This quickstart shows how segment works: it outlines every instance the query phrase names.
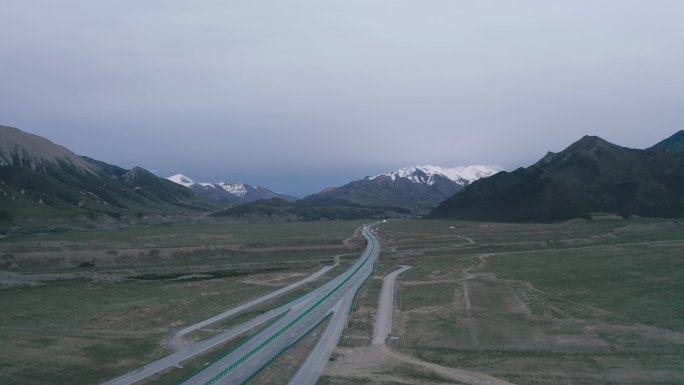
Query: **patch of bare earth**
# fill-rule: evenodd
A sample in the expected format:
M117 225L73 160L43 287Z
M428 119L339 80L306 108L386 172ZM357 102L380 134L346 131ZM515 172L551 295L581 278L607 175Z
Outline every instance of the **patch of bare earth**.
M250 284L278 287L283 287L300 280L309 275L309 272L298 272L296 273L290 272L284 273L265 273L256 275L248 275L238 280L248 284Z
M432 384L441 383L479 385L511 385L511 383L485 374L447 367L423 361L414 357L392 350L384 346L369 346L353 348L338 348L335 353L335 360L326 367L325 376L330 383L354 383L363 381L374 384L386 384L390 383L403 384Z

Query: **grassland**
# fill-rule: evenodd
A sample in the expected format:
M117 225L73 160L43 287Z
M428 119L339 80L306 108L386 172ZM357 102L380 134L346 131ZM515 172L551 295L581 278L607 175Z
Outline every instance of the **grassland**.
M345 240L353 236L359 222L325 222L321 223L163 225L103 230L77 231L0 239L0 254L4 263L0 275L2 310L0 319L0 384L96 384L171 352L164 342L176 330L286 285L332 262L334 256L359 252L361 243Z
M675 220L605 218L591 221L578 220L555 224L508 224L434 220L394 221L378 226L383 252L374 273L357 297L348 327L321 383L335 384L370 383L399 384L422 383L458 383L418 365L405 365L369 346L382 277L401 263L415 266L398 278L391 349L420 361L487 374L519 385L592 384L684 384L684 222ZM163 225L24 236L0 240L0 294L4 311L0 315L0 384L95 384L169 352L163 341L177 329L290 283L331 262L334 256L357 253L362 243L348 241L359 222L322 222L316 223ZM155 381L181 376L205 360L205 356ZM305 355L309 348L301 347L292 354ZM211 329L196 334L210 336ZM228 319L219 329L236 321ZM221 351L207 353L207 360Z
M399 263L415 266L400 276L397 286L393 335L399 339L390 339L390 348L425 362L487 374L520 385L584 384L591 385L618 384L684 384L684 222L676 220L604 218L590 221L578 220L554 224L509 224L435 220L412 220L389 222L378 227L383 244L382 267L365 289L370 295L360 294L360 302L352 319L362 320L370 303L376 300L381 276ZM397 383L417 383L424 379L401 372L402 365L387 359L379 359L367 340L358 339L338 349L340 359L328 368L323 383L377 383L393 377ZM369 333L373 317L366 323L350 323L349 335Z

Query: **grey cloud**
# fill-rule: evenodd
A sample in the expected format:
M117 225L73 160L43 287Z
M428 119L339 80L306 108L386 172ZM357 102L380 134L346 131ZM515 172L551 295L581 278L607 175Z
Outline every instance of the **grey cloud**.
M624 146L646 147L684 127L681 106L684 96L684 34L680 23L684 10L682 1L580 0L569 2L527 1L388 0L306 1L94 1L0 0L0 122L42 135L82 153L128 167L139 164L168 173L182 171L196 178L245 180L301 195L355 177L417 163L456 164L491 163L511 168L529 164L549 150L558 150L585 134L597 134Z

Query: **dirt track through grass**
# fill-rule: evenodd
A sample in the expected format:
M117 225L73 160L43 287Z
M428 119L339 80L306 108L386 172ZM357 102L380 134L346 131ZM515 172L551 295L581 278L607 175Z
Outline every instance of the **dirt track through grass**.
M403 275L397 289L398 307L393 328L400 337L389 346L405 356L451 368L485 373L519 385L585 384L590 385L620 384L641 385L684 383L684 229L682 221L654 219L577 221L555 224L508 224L447 221L398 221L379 226L385 261L416 266ZM375 370L358 360L373 360L362 352L365 346L340 348L341 362L332 364L327 374L329 383L380 379L383 373L396 372L397 362L379 362L384 370ZM420 381L407 375L404 382ZM464 243L464 236L476 243Z

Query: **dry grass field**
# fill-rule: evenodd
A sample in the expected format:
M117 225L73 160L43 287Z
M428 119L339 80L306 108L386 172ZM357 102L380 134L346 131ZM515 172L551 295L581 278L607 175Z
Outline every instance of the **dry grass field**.
M554 224L510 224L431 220L392 221L377 226L384 248L374 274L358 294L347 330L320 384L485 384L474 380L459 381L459 373L485 373L500 384L671 385L684 383L684 222L676 220L607 218ZM178 329L304 277L341 254L344 262L320 281L337 274L363 245L350 239L359 222L276 224L231 224L156 226L24 236L0 240L0 296L3 308L0 318L0 384L95 384L170 352L164 341ZM393 328L388 350L369 346L382 277L402 263L415 266L398 278ZM295 369L294 360L305 356L316 337L314 333L255 380L269 383L277 371ZM229 347L230 343L154 380L150 383L174 382ZM216 332L210 327L194 333L190 338L204 338ZM212 328L222 329L240 320L240 315ZM293 297L313 288L310 284L288 295Z
M284 286L332 263L334 256L359 253L362 243L350 240L359 222L329 222L325 223L166 225L92 231L77 231L54 234L39 234L0 239L0 304L0 383L9 385L44 384L96 384L144 364L170 352L165 342L175 331ZM334 270L314 284L302 287L288 296L300 295L340 271ZM197 332L210 336L211 330Z
M382 263L361 294L343 345L337 349L338 359L329 366L321 384L375 384L458 383L425 370L426 363L486 374L506 382L522 385L584 384L589 385L627 385L684 384L684 222L675 220L606 218L590 221L580 220L554 224L510 224L415 220L397 221L379 225L379 233L383 242ZM368 345L374 313L373 306L383 275L401 263L415 266L398 278L392 338L388 341L390 350L414 357L416 365L408 366Z

